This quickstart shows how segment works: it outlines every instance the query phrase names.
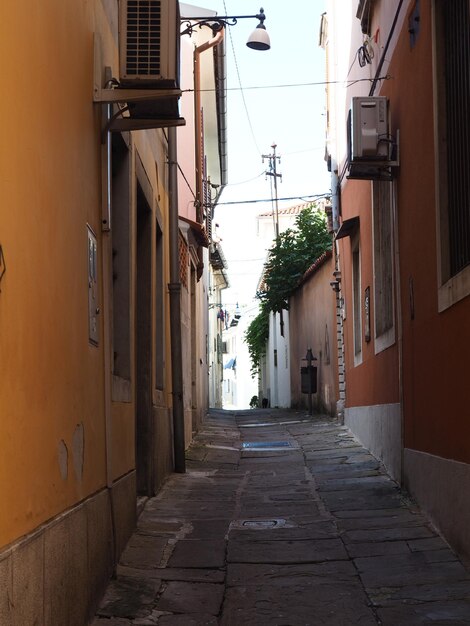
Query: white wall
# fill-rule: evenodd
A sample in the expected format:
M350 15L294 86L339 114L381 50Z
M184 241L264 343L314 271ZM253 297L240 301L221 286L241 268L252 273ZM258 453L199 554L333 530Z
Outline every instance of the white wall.
M289 319L289 315L287 311L283 311L284 331L284 336L281 335L280 318L280 314L270 314L270 337L268 342L267 359L269 364L268 368L269 372L270 406L275 407L290 408L291 402L290 371ZM275 353L277 353L277 363L276 365Z
M233 327L229 327L223 334L223 341L227 343L228 352L224 356L224 365L232 359L236 359L236 370L224 368L224 386L223 407L227 409L245 409L250 407L251 398L258 395L258 378L253 379L250 372L251 368L251 362L247 345L245 339L245 335L247 328L258 312L258 306L253 306L249 308L241 310L241 316L237 325Z

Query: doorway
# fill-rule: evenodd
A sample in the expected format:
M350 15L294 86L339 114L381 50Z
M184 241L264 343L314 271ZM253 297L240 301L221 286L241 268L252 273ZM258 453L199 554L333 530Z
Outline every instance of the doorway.
M152 214L150 205L139 182L137 182L137 216L136 239L136 304L135 317L136 339L135 343L136 349L135 361L136 365L136 396L135 400L136 414L136 459L137 491L138 495L151 496L155 494L154 466L155 444L155 433L152 406L152 347L151 298L152 291L151 270Z

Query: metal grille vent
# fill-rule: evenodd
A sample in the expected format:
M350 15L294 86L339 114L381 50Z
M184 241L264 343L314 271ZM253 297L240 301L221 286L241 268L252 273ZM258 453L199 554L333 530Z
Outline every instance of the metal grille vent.
M161 38L162 28L162 0L128 0L127 4L126 69L127 76L157 76L161 74L161 50L162 42Z

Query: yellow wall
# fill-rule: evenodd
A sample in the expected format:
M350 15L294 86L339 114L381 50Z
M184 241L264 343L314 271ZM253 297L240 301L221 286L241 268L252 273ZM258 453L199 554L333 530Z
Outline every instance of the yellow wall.
M91 2L71 0L27 0L20 3L3 3L0 15L0 49L3 62L3 93L0 102L0 117L3 121L0 166L1 175L0 244L3 248L7 270L0 286L0 439L3 445L0 460L0 545L6 544L105 484L105 443L103 385L103 350L88 343L87 222L92 226L100 242L99 223L100 186L98 120L92 100L93 18ZM77 478L74 467L73 435L80 423L84 433L84 455L83 478ZM68 451L68 478L62 479L58 458L62 440ZM80 445L76 446L75 461L80 461Z
M8 269L0 284L0 467L0 549L135 469L135 381L127 402L111 402L112 344L105 344L105 329L111 338L111 274L104 285L106 264L110 265L110 234L101 233L102 172L101 105L93 102L93 84L104 84L104 67L110 66L114 77L119 75L116 34L117 4L101 0L29 0L19 3L5 3L0 9L0 51L4 60L3 85L0 113L3 123L0 153L0 242ZM160 130L132 133L131 310L131 374L135 373L135 286L136 158L141 160L153 193L152 210L159 208L164 241L165 383L163 391L152 391L160 440L155 442L163 471L168 471L172 444L168 409L171 405L171 348L169 332L168 159L166 134ZM98 240L99 346L91 345L88 338L88 292L87 225L93 230ZM152 251L152 306L155 306L155 247ZM155 327L151 344L155 366ZM110 380L107 396L105 380ZM155 218L152 237L155 242Z

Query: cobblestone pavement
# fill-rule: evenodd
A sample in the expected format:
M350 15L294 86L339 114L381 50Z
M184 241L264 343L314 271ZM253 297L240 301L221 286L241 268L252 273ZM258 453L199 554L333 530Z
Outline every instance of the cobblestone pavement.
M158 496L149 500L117 569L117 577L110 584L92 626L216 626L245 626L388 625L393 626L470 624L470 574L418 509L387 475L382 465L356 441L347 428L326 417L308 417L303 412L267 410L236 412L212 411L187 454L187 474L172 475Z

